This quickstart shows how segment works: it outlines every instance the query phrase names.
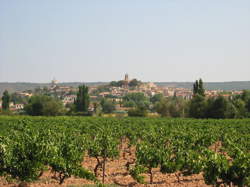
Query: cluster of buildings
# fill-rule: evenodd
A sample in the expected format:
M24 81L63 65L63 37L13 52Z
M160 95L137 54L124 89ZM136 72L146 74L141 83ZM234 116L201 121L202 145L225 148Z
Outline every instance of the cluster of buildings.
M192 91L188 89L182 88L162 87L158 86L154 83L150 82L146 83L142 83L139 85L135 87L131 88L128 86L130 81L128 78L128 76L126 73L125 78L123 81L125 82L124 86L120 87L111 87L110 86L109 91L102 92L97 96L104 97L108 96L112 96L115 98L121 98L127 94L130 93L136 93L141 92L139 93L144 93L145 96L150 97L151 97L157 94L161 94L165 97L169 97L174 96L182 97L185 99L191 99L192 97Z
M91 99L103 98L107 97L110 98L117 103L121 103L124 96L130 93L139 93L137 92L143 93L147 97L151 97L157 94L161 94L165 97L173 97L171 96L181 97L188 100L192 98L193 94L191 89L183 88L168 87L158 86L152 82L144 83L140 82L137 86L131 87L129 85L130 81L127 73L123 81L122 79L123 85L119 87L109 86L105 91L101 92L96 92L99 94L92 94L99 88L95 86L89 87L89 93ZM55 96L62 100L63 104L66 106L73 103L76 99L76 95L78 88L71 87L65 86L59 86L58 81L53 79L49 87L43 88L42 93L46 92L46 94ZM242 94L242 91L234 91L225 93L221 90L207 90L205 93L207 97L215 97L219 95L226 97L232 97L232 95ZM24 103L18 104L14 104L12 101L10 104L10 110L15 111L24 109ZM24 97L28 98L35 94L31 91L26 91L22 92L16 92L15 94L20 97ZM2 108L2 103L0 100L0 108Z
M24 104L14 104L14 102L10 102L9 106L9 110L14 111L23 110L24 108ZM2 101L0 101L0 110L2 107Z

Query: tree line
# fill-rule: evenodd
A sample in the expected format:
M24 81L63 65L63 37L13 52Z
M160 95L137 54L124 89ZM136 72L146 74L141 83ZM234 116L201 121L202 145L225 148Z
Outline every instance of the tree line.
M206 97L202 79L200 79L195 81L193 85L193 96L191 100L185 100L176 96L168 98L165 98L159 95L152 98L155 103L155 109L161 116L172 117L179 117L204 118L224 119L227 118L246 118L250 117L250 91L244 89L242 94L228 97L223 97L221 94L216 97Z

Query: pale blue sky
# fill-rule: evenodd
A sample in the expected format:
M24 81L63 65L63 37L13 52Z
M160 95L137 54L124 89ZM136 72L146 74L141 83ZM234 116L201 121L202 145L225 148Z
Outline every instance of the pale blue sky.
M193 81L200 77L207 81L243 81L250 80L250 0L0 0L0 82L6 81L13 82L48 82L54 77L60 81L70 82L75 81L108 81L122 79L126 71L132 77L145 81Z

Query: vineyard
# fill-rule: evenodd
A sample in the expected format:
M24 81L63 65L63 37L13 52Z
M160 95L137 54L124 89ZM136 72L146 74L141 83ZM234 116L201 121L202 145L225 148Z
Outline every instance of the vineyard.
M250 119L228 120L208 120L186 119L151 118L106 118L84 117L9 117L1 116L0 121L0 186L9 186L25 184L32 186L39 184L43 186L63 186L93 184L100 187L104 184L114 184L114 186L188 186L193 183L197 186L250 186ZM115 167L110 167L115 163Z

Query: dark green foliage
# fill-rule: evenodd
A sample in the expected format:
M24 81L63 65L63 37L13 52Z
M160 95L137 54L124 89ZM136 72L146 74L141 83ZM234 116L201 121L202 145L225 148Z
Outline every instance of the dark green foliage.
M136 87L141 85L142 83L143 82L136 80L138 79L133 79L129 82L129 86L132 87Z
M232 100L233 105L235 106L237 110L236 113L235 118L242 118L246 117L247 113L246 107L246 103L241 99L239 98L235 98L237 99Z
M113 87L121 87L125 85L125 81L123 80L119 80L121 81L114 81L110 82L110 84L109 85Z
M2 106L3 110L8 110L9 108L10 100L10 96L7 90L5 90L2 97Z
M247 97L244 96L244 91L242 95L235 96L231 98L226 98L222 96L220 96L212 98L206 98L202 96L199 94L194 95L193 97L190 101L189 108L189 115L190 117L199 118L215 118L219 119L232 118L244 118L249 117L249 114L250 100L246 99Z
M191 99L189 107L189 116L195 118L205 118L206 116L206 101L205 97L198 94L197 95L193 95L195 96Z
M80 86L79 85L79 90L77 94L77 97L75 103L76 107L76 111L81 112L88 112L89 102L89 100L88 87L84 85Z
M204 88L202 79L199 79L198 81L197 79L193 85L193 95L197 95L198 94L202 96L205 96L205 89Z
M147 108L149 107L149 99L143 94L145 93L130 93L126 95L123 98L124 106L129 107L129 106L125 104L129 103L130 107L131 105L136 106L143 106Z
M121 81L111 81L109 84L109 86L116 87L121 87L125 85L127 83L123 80L119 80ZM136 79L132 79L129 83L128 85L131 87L136 87L141 85L142 83L142 82Z
M35 95L30 98L27 105L25 105L24 109L28 115L37 116L44 116L42 115L48 116L52 116L61 115L65 113L63 105L61 101L52 97L43 95Z
M228 101L227 107L227 111L226 109L225 114L226 118L237 118L238 111L235 105L230 101Z
M218 97L214 99L209 99L208 102L207 110L206 115L207 118L219 118L223 119L229 116L226 115L229 108L229 104L227 100L224 97L220 96ZM230 116L232 116L232 114L228 114ZM233 112L228 112L231 113Z
M243 92L241 96L241 99L244 101L246 110L246 116L249 117L250 117L250 90L243 90Z

